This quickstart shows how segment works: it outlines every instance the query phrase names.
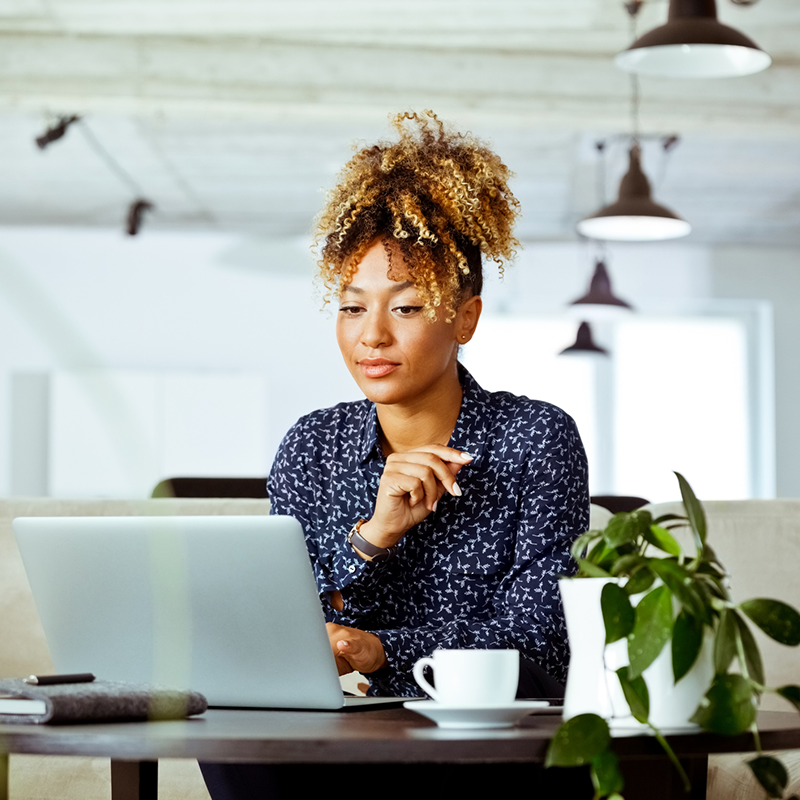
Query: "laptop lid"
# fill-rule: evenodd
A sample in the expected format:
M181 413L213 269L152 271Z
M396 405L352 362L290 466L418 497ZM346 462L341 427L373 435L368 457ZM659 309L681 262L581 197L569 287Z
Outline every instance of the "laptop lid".
M343 696L300 523L287 516L219 516L17 518L12 525L55 667L58 673L91 672L105 679L157 683L202 691L212 706L279 708L341 708Z

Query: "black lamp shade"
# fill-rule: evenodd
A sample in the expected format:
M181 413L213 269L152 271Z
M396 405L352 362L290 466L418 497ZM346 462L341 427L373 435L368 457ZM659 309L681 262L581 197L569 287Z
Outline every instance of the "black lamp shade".
M586 305L591 306L602 306L622 308L632 310L632 305L614 295L609 274L604 261L596 260L595 270L591 280L588 293L571 302L572 306Z
M641 36L628 49L617 55L615 62L618 67L626 71L645 75L684 78L705 78L742 76L762 71L771 65L771 57L761 49L746 35L718 21L715 0L670 0L667 23Z
M565 355L584 354L591 353L603 355L608 355L608 351L594 343L591 330L589 323L583 321L579 326L575 343L561 351L558 355Z
M608 241L646 241L676 238L687 235L691 230L690 224L668 208L653 201L649 181L641 167L641 152L637 143L630 148L629 169L622 179L617 200L576 224L578 232L589 238Z

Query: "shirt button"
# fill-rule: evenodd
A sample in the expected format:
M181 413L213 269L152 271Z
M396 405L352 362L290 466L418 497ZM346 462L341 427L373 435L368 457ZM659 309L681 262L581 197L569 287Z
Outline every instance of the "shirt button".
M356 571L356 567L355 565L351 565L347 568L350 573L354 573Z

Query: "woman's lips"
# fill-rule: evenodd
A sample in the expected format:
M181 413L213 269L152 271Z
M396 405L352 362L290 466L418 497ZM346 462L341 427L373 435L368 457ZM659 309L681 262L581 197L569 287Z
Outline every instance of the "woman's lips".
M364 375L369 378L381 378L395 371L400 365L385 359L363 359L357 362Z

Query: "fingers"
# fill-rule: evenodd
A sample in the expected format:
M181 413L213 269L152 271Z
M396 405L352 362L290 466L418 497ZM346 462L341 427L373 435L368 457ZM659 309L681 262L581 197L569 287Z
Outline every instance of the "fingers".
M340 676L356 670L367 673L374 672L386 664L386 656L379 638L373 634L356 629L330 623L326 623L330 642Z
M379 547L387 548L397 544L409 529L437 510L438 502L446 492L457 498L463 494L455 476L461 468L472 461L472 456L456 449L440 445L429 445L409 451L389 455L381 477L374 512L370 520L362 525L361 534L367 541Z
M387 462L382 479L386 493L389 497L400 498L407 496L409 507L414 508L423 502L431 512L444 491L444 484L440 480L436 470L430 465L398 458ZM451 485L455 479L450 478ZM439 462L440 470L443 465Z
M433 445L402 453L391 454L387 460L386 472L395 477L395 496L405 493L410 494L412 507L425 499L430 511L441 496L440 485L453 496L459 497L462 493L454 476L461 468L472 460L471 455L443 446Z
M345 627L332 623L326 623L327 632L339 675L346 675L355 670L342 653L339 652L338 643L347 630Z
M335 660L337 671L339 676L346 675L350 673L355 671L348 661L343 656L335 655Z
M466 464L473 460L473 456L469 453L446 446L433 444L417 448L411 451L407 451L406 455L410 453L421 453L419 452L429 453L436 456L443 461L456 465L459 469Z

